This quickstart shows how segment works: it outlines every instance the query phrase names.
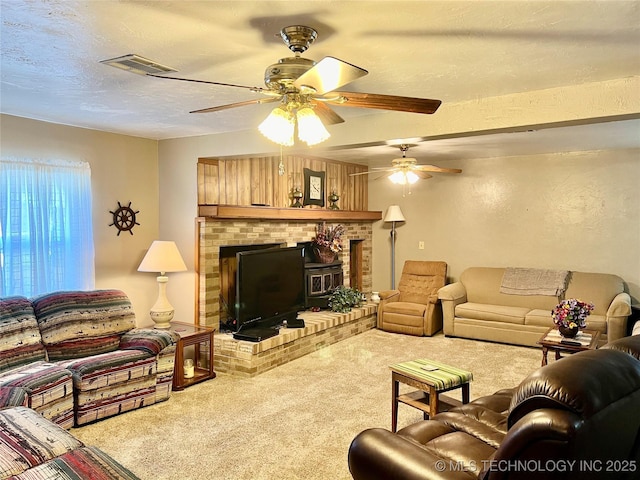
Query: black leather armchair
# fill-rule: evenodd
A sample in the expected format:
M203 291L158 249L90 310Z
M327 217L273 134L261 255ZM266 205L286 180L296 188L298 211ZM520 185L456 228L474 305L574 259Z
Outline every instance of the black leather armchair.
M349 468L355 480L481 479L486 480L519 479L640 479L640 362L637 358L640 348L640 336L623 338L598 350L578 353L539 369L530 375L515 389L503 390L409 426L395 434L383 429L365 430L354 439L349 450Z

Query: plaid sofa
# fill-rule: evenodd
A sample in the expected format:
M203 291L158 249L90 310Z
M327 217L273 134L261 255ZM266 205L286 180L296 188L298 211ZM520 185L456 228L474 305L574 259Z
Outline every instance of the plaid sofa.
M135 329L135 316L129 298L120 290L94 290L56 292L29 299L22 297L11 297L0 299L0 408L23 406L31 408L64 428L81 425L168 399L172 382L177 334L169 330Z

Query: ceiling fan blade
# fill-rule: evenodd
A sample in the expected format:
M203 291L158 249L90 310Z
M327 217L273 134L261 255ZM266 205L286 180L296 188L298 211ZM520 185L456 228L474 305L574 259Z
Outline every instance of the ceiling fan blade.
M191 113L207 113L219 111L248 105L257 104L269 103L276 102L280 100L279 98L261 98L259 99L249 100L235 103L218 106L201 109L188 112Z
M251 91L258 92L268 92L270 91L261 87L253 87L241 85L210 81L184 78L168 76L148 73L145 75L157 78L175 80L188 82L209 84L214 85L225 86L239 88L247 89Z
M422 179L425 179L432 178L432 175L430 175L424 172L417 170L419 171L415 171L414 169L414 173Z
M329 125L333 124L344 123L344 119L341 117L333 110L325 104L321 102L311 101L314 106L314 111L325 125L329 124Z
M460 173L463 171L460 169L439 167L434 165L417 165L413 167L414 170L418 170L423 172L427 172L427 171L431 172L450 173Z
M393 172L397 170L398 169L392 168L374 168L370 170L365 172L361 172L350 174L348 175L353 176L370 174L374 173L377 174L385 172Z
M325 100L329 103L352 107L368 108L426 114L433 114L438 108L442 102L438 100L409 97L353 92L332 92L340 96L339 98Z
M337 58L328 56L319 61L311 68L297 78L294 82L294 86L304 92L305 88L310 88L320 95L333 90L349 83L363 76L368 74L368 71Z

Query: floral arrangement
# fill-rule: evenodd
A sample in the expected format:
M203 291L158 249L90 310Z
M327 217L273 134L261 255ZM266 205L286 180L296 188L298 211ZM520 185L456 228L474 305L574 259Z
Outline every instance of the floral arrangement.
M344 233L344 227L339 224L334 227L327 227L324 221L316 226L316 236L313 241L317 246L322 247L329 248L331 251L336 253L342 251L342 245L341 238Z
M567 299L562 301L551 311L554 324L559 327L570 328L586 328L586 319L594 308L594 304L584 302L578 299Z

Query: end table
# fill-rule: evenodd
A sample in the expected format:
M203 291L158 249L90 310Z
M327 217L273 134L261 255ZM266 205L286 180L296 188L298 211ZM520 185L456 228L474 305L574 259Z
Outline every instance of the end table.
M556 360L561 359L561 353L565 353L570 354L597 348L600 332L598 331L585 329L580 331L579 335L574 339L564 339L559 333L557 327L550 327L537 343L542 346L542 358L541 367L548 364L547 356L549 351L554 351ZM570 343L565 343L567 341Z
M214 330L213 328L172 321L170 328L178 334L180 338L177 343L176 348L173 382L173 391L179 391L196 383L215 378L214 365ZM185 378L184 371L184 348L194 345L195 356L194 375L190 378ZM204 367L200 364L200 349L203 347L207 349L209 357L208 366Z

